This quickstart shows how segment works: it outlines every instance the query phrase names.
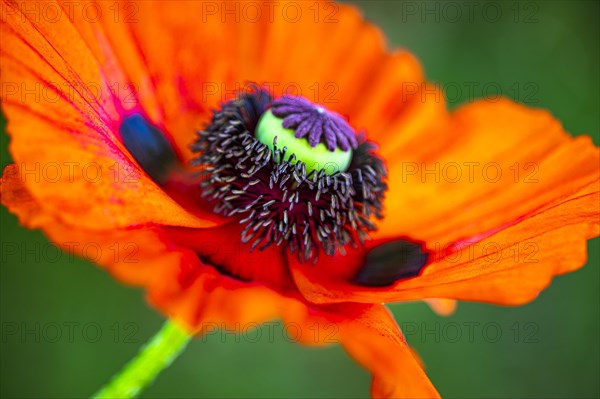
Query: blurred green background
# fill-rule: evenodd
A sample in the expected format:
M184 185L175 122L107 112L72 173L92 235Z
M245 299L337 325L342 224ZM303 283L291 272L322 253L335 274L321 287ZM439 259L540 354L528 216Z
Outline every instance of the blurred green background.
M599 36L599 1L493 2L419 2L371 1L357 3L368 19L380 25L388 36L390 45L409 48L421 59L429 79L446 86L451 107L471 99L470 86L476 97L501 93L530 105L550 109L572 134L590 133L599 144ZM16 218L1 208L1 242L15 242L22 246L15 256L3 249L1 273L1 396L6 398L85 397L101 387L161 325L163 318L145 304L142 292L122 285L91 264L63 256L59 262L52 262L56 255L42 234L19 227ZM440 319L421 303L398 304L391 306L409 341L424 359L430 377L445 398L596 398L599 394L599 239L589 242L589 263L582 271L560 277L530 305L512 308L462 302L454 316ZM336 346L324 349L305 348L286 341L279 326L271 343L265 330L259 342L216 334L194 343L141 397L272 398L351 398L368 396L369 376ZM0 136L2 167L10 162L5 133ZM469 339L467 325L473 325L473 340ZM463 335L456 339L457 325Z

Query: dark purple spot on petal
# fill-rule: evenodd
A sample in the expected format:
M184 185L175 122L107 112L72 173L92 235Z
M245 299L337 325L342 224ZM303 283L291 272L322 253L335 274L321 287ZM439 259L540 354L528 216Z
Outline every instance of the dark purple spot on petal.
M157 183L163 184L178 161L176 154L171 144L161 131L143 116L139 114L133 114L125 117L122 121L119 129L124 145L145 172Z
M365 286L378 287L383 287L391 285L397 281L404 278L414 277L418 275L426 264L428 260L429 254L423 251L421 244L409 241L401 240L397 240L379 245L368 252L365 258L363 267L358 272L354 279L354 283Z

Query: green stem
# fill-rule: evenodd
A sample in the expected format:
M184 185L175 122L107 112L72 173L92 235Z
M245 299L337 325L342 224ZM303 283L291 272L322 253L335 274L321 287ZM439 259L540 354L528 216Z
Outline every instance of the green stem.
M167 321L160 330L146 345L142 347L137 356L133 359L106 385L91 398L96 399L134 398L145 388L154 381L158 374L172 363L185 348L191 338L186 331L171 321Z

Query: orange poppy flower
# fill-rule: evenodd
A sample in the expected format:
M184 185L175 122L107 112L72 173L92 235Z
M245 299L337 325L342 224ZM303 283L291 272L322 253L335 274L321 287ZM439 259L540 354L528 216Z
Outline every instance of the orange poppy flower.
M37 18L29 11L45 3L2 1L2 107L7 117L14 163L3 170L1 202L29 228L39 228L67 250L81 253L91 242L101 249L98 262L124 283L145 287L151 304L196 334L211 324L227 327L277 318L301 326L297 341L307 344L327 344L329 336L315 332L313 327L335 323L337 338L350 355L373 374L373 397L435 397L439 396L383 302L426 300L443 313L452 311L454 299L516 305L533 300L557 275L579 269L586 261L586 241L599 233L599 152L588 137L571 138L548 112L524 107L509 100L473 102L450 114L435 87L427 83L416 58L405 50L387 51L382 34L352 6L338 5L305 3L252 3L259 11L247 9L246 3L156 2L95 3L83 14L68 2L57 4L53 15ZM268 181L257 182L281 207L262 203L257 212L271 210L262 217L252 213L260 198L249 177L230 165L227 176L218 151L230 151L229 142L212 140L233 122L254 133L259 119L284 93L326 107L323 127L342 114L360 135L349 171L353 184L321 174L314 185L283 199L284 189L265 190ZM322 192L331 208L319 202L311 213L306 203L290 211L288 206L321 190L320 184L331 190ZM291 187L317 175L295 176L292 167L278 172L280 187ZM245 182L239 194L216 176ZM133 245L137 263L113 250ZM235 99L250 81L268 90L269 95L256 88ZM336 200L338 184L356 195ZM274 155L265 167L270 174L276 168ZM245 243L255 226L260 236ZM361 181L357 169L372 172ZM235 201L250 192L253 201ZM217 116L226 106L232 114ZM193 177L201 169L202 183ZM225 190L230 196L212 195Z

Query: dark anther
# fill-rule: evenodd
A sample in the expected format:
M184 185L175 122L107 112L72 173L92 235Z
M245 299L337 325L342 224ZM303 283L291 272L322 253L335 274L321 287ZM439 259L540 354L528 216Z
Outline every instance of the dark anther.
M130 153L142 168L153 180L159 184L163 184L167 178L172 169L177 163L177 157L171 144L161 131L143 116L139 114L132 114L124 118L120 126L120 132L124 145Z
M417 243L409 241L398 240L382 244L370 250L367 254L363 266L358 272L354 279L354 283L365 286L380 287L388 286L400 279L417 276L426 264L428 259L428 253L423 251L421 245Z

